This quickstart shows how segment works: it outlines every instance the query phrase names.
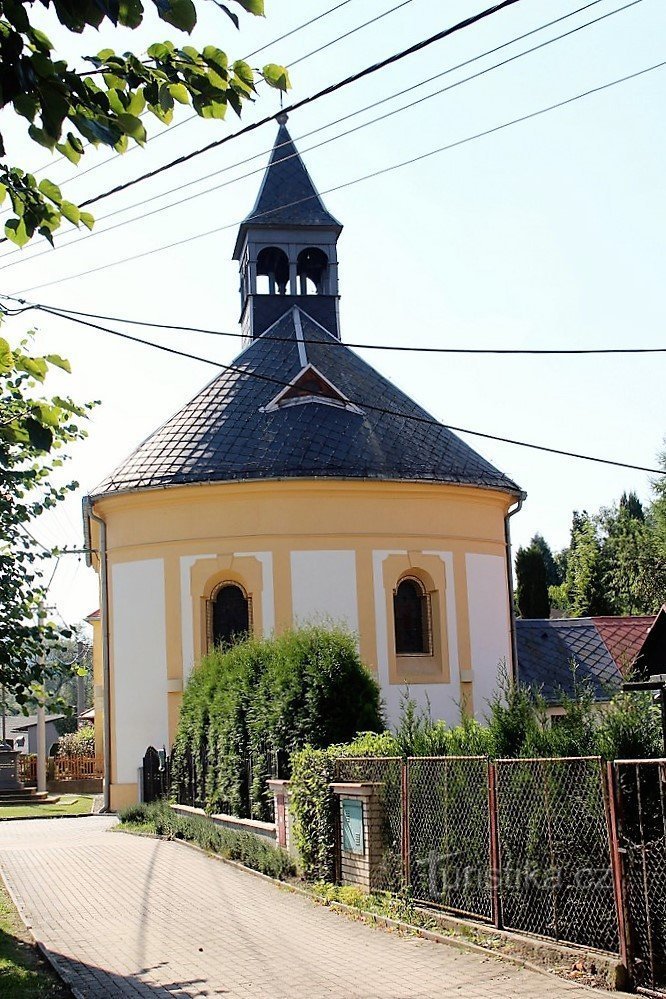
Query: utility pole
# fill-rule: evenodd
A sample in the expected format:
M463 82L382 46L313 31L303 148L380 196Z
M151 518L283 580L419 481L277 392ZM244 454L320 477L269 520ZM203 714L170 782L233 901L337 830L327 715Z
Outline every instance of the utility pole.
M46 792L46 729L44 699L42 695L38 701L37 714L37 792ZM42 678L44 673L45 663L45 651L43 637L42 623L46 613L44 605L40 602L38 611L40 626L40 654L39 659Z

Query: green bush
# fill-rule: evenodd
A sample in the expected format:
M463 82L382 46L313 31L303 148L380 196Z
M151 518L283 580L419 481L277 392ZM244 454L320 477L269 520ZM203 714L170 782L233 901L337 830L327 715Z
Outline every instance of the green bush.
M173 790L177 797L204 803L210 812L226 811L239 816L266 819L270 813L270 798L265 779L274 771L276 759L282 761L282 776L289 776L289 755L306 745L321 747L351 739L361 730L382 730L379 688L360 660L354 637L340 630L310 627L288 632L272 640L251 639L226 649L218 648L206 657L192 676L185 691L172 762ZM252 763L250 780L247 761Z
M60 736L58 746L58 755L63 756L95 756L95 730L93 725L87 725L74 732L64 734Z
M283 880L295 874L295 867L289 855L284 850L263 842L252 833L238 832L218 827L211 820L198 816L183 816L176 813L166 802L161 801L146 805L133 805L122 810L118 815L122 824L145 827L146 830L166 839L181 840L194 843L206 851L240 862L246 866L277 879Z

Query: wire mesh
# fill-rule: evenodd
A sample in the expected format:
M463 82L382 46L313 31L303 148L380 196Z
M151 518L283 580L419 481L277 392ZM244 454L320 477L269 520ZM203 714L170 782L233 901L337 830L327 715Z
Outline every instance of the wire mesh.
M505 927L582 945L617 952L619 944L601 760L597 758L504 760L497 762L497 807L501 873L501 894Z
M409 868L411 893L417 900L487 919L492 915L488 778L488 760L482 757L452 758L413 758L408 761Z
M630 949L633 977L637 986L666 994L666 761L643 760L626 762L619 761L615 763L616 783L619 801L619 836L623 859L624 897L630 940Z
M373 877L374 883L380 891L395 892L402 891L405 885L403 859L403 828L404 824L403 801L403 766L401 758L344 758L336 760L335 773L336 781L347 783L371 783L378 786L378 795L382 810L382 853Z

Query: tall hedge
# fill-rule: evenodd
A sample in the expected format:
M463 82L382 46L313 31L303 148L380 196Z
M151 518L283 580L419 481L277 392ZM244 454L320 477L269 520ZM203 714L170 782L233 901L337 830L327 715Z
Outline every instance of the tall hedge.
M191 796L210 811L229 811L241 817L266 818L269 800L265 781L280 763L280 776L289 777L289 754L307 745L319 748L352 739L358 731L381 731L384 727L381 713L379 688L360 659L354 637L341 630L314 626L291 631L273 639L250 639L226 649L217 649L206 656L195 670L185 690L172 763L175 794L184 800Z

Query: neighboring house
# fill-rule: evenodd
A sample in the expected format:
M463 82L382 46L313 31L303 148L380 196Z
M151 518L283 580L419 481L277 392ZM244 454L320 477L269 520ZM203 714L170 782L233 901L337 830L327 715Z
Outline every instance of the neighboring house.
M511 598L507 557L508 517L523 497L520 488L341 342L337 242L343 226L327 211L285 127L284 117L254 209L240 227L234 255L240 266L244 350L233 364L142 443L130 457L94 490L84 504L84 531L98 572L100 545L107 543L108 616L94 622L96 663L108 642L111 733L111 805L115 809L137 799L137 772L147 746L169 747L174 740L184 685L200 657L215 644L243 632L266 636L305 622L338 622L358 635L360 654L380 682L389 722L397 722L405 683L420 705L430 704L434 716L455 723L461 708L482 718L495 689L499 662L512 662ZM375 265L384 267L391 250L385 247ZM370 325L365 339L386 335ZM394 293L414 294L396 283ZM102 723L96 693L96 723Z
M37 717L20 715L6 718L6 728L8 741L17 749L26 754L37 754ZM66 716L58 714L58 715L46 715L46 747L47 755L50 755L51 748L60 738L55 724Z
M653 673L666 672L666 608L656 616L616 617L611 616L565 619L520 619L516 621L518 676L521 681L541 690L547 702L555 709L561 705L563 692L569 696L574 696L574 664L576 681L590 684L599 703L608 702L629 674L646 677Z

